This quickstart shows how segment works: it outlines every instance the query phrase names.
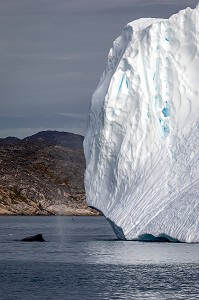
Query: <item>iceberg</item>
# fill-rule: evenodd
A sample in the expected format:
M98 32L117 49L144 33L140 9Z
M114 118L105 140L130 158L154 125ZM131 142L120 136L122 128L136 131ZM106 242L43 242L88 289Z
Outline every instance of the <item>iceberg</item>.
M127 24L122 33L114 42L108 56L108 61L97 88L94 93L92 98L87 129L84 141L84 149L86 160L85 185L87 204L101 211L110 223L119 239L133 240L152 237L170 241L193 242L199 242L199 4L195 9L187 8L172 16L168 19L140 19Z

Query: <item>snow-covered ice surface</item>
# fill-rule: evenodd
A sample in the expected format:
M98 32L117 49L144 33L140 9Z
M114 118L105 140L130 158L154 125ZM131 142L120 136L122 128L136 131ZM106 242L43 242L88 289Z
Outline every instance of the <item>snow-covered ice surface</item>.
M145 234L150 234L154 236L164 235L185 242L199 242L199 5L194 9L187 8L172 16L168 20L156 19L140 19L127 24L120 37L115 40L108 57L108 62L99 84L93 95L90 111L89 122L84 142L84 147L87 167L85 175L85 184L87 201L88 205L94 207L103 212L104 216L109 220L118 237L122 239L136 239Z

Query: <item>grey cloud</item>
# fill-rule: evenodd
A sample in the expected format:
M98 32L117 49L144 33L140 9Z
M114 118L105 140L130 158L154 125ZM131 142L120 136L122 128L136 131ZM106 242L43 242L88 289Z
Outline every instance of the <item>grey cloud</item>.
M20 130L26 132L28 131L24 129L28 127L30 131L35 133L46 128L46 130L52 130L53 128L56 130L67 130L67 127L75 133L79 132L82 134L84 133L86 122L86 116L82 114L61 113L57 114L46 115L42 114L33 114L28 116L16 115L12 115L0 114L0 132L4 137L6 136L3 132L9 133L10 136L14 132L19 134L16 136L24 137L20 134Z
M101 1L85 0L0 0L0 113L8 116L6 117L0 116L1 135L8 128L19 128L17 132L28 132L24 128L35 129L36 124L41 128L64 128L70 130L76 128L81 131L83 120L78 115L86 115L88 112L91 96L97 85L106 63L107 55L113 41L121 32L124 26L129 22L137 18L150 16L157 17L168 17L179 10L188 6L195 7L198 1L185 0L165 1L155 0L103 0ZM45 115L52 116L46 119ZM12 117L17 114L18 118Z

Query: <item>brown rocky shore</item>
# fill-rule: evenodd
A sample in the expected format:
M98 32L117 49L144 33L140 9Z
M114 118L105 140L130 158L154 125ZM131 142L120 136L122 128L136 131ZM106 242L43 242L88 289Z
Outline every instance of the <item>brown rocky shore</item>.
M66 132L48 131L43 131L21 140L21 139L9 137L4 139L0 139L0 215L99 215L96 211L87 207L85 199L85 194L83 182L85 167L85 160L83 152L83 136Z

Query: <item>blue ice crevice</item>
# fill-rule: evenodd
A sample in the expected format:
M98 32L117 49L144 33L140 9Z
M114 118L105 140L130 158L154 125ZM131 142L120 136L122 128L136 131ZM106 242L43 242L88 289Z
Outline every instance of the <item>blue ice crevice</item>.
M119 94L121 90L124 79L125 75L124 76L123 74L122 79L119 86L118 93L117 95L119 95Z
M125 73L122 77L122 79L119 86L117 96L118 96L121 91L124 80L126 78L125 82L126 84L127 90L129 86L129 82L128 77L127 79Z
M160 126L161 130L161 133L162 137L167 137L167 136L170 132L170 130L167 124L160 118L159 119Z
M127 90L129 86L129 82L127 78L126 77L126 82Z
M169 112L168 102L166 100L164 108L162 109L162 113L164 116L165 117L169 117L170 113Z

